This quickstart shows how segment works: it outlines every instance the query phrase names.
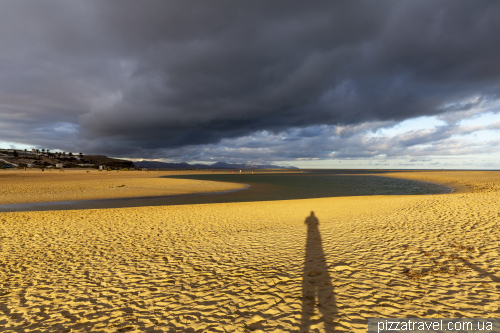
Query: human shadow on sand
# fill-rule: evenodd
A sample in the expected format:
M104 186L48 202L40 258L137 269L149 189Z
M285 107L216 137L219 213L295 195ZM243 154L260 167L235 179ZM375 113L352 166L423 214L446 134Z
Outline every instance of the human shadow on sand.
M329 273L323 248L321 236L318 227L319 221L312 211L310 216L306 218L305 223L308 229L307 236L302 285L302 314L300 332L307 332L313 329L313 325L318 327L323 326L326 332L334 332L334 317L337 312L334 293L331 278Z

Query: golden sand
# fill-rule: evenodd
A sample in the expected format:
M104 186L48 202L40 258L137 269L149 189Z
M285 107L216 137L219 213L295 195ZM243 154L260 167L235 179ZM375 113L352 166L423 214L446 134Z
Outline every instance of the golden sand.
M242 184L167 178L159 178L160 176L190 174L189 172L170 172L118 171L76 170L67 170L63 171L46 169L43 173L39 170L20 171L16 170L0 171L0 204L8 204L67 201L120 198L175 195L224 191L245 188Z
M461 192L441 195L346 197L264 202L90 210L0 213L0 326L7 332L302 332L366 332L368 317L455 317L500 318L500 233L497 225L500 220L500 172L420 172L415 173L397 173L392 176L452 184L461 188Z

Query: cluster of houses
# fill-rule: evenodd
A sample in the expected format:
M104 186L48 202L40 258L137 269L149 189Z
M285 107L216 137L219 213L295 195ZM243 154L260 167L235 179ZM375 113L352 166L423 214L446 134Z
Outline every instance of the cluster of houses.
M35 158L37 159L42 156L51 159L57 159L59 163L55 163L55 168L63 168L65 163L63 163L64 160L73 161L80 161L84 162L84 158L82 153L74 154L70 152L69 153L63 152L52 152L48 149L30 149L32 150L26 149L23 150L19 149L4 149L0 148L0 156L26 158L26 159ZM0 160L5 163L1 163L4 168L13 167L19 166L11 162L4 160ZM77 166L84 167L94 167L96 164L82 163ZM38 166L34 163L29 163L24 165L29 168ZM108 168L103 165L98 168L105 170ZM53 167L49 165L48 168Z
M18 149L4 149L0 148L0 151L6 152L12 154L17 153L18 156L44 156L49 158L66 159L70 159L83 160L83 153L74 154L70 152L67 155L66 152L50 152L49 148L48 150L43 149L39 150L40 149L32 149L30 150L26 149L22 150Z

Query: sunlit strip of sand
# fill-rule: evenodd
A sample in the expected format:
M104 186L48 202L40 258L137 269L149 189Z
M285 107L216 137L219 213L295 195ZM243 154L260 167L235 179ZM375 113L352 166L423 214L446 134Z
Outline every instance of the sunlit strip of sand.
M500 188L500 185L498 181L500 178L500 171L416 171L414 172L400 172L377 174L378 176L400 178L416 180L440 184L452 187L454 188L455 192L461 193L466 192L498 192Z
M84 200L160 196L218 192L244 188L245 184L228 183L182 179L160 178L161 176L187 174L192 174L192 172L120 171L74 170L67 170L63 172L47 169L43 172L39 169L26 171L22 170L0 170L0 204L9 204Z
M500 219L500 174L495 172L433 173L419 172L418 179L462 185L462 191L445 195L343 197L284 201L73 211L0 213L0 324L5 332L239 332L331 332L335 331L366 332L368 317L461 317L500 318L500 233L498 227ZM397 177L413 178L411 172Z

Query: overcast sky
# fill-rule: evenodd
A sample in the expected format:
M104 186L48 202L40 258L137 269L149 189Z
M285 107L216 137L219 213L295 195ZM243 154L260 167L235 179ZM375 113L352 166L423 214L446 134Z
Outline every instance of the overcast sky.
M137 159L154 159L177 162L241 162L285 164L303 167L456 168L500 169L500 1L490 1L123 1L0 1L0 147L41 148Z

